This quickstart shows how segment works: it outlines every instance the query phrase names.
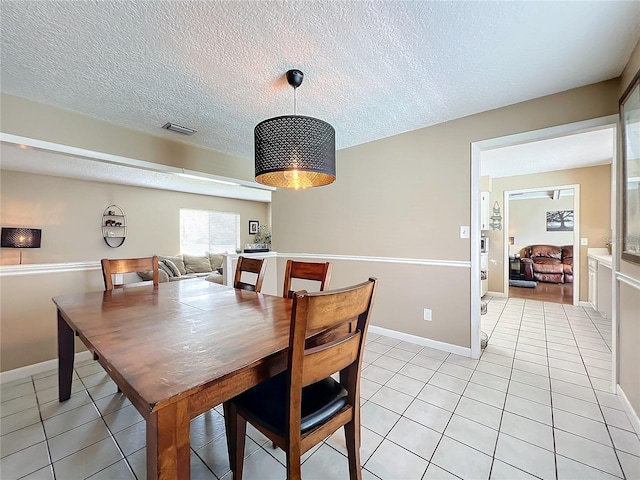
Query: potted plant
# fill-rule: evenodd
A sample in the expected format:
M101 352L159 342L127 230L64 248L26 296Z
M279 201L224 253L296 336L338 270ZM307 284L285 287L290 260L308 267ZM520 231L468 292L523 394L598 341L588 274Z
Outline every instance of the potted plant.
M260 225L257 232L254 237L254 244L262 244L267 245L267 248L271 249L271 233L267 225Z

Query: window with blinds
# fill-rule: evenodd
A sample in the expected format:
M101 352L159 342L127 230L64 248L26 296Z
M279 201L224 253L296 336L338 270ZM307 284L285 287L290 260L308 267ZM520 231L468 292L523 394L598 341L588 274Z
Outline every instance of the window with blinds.
M240 214L231 212L222 212L206 210L180 209L180 228L181 254L201 255L210 252L223 252L234 253L240 246Z

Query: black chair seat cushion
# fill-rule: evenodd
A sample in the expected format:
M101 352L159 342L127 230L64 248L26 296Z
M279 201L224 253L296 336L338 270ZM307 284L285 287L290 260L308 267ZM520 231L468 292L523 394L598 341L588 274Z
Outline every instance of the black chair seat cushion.
M256 423L281 436L285 436L285 421L287 398L287 386L286 371L242 393L232 400L242 414L252 423ZM343 408L347 402L347 391L337 382L330 377L303 388L301 410L302 415L301 424L301 432L303 433L321 424Z

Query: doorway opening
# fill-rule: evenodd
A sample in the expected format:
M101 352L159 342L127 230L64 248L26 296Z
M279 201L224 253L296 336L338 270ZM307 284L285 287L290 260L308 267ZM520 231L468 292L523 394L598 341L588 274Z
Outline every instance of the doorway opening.
M475 142L471 143L471 280L471 356L479 359L481 351L481 247L481 223L481 191L487 188L481 174L482 156L488 152L515 146L590 132L604 130L609 130L614 140L614 150L618 118L616 114L607 117L603 117L554 127ZM508 233L503 229L495 233L498 237L496 242L490 242L493 250L499 252L497 258L492 254L489 263L489 274L497 269L495 278L505 278L500 274L509 268L508 259L508 255L505 251L504 245L508 245L509 237ZM613 197L615 190L612 186L611 218L616 218L616 205ZM505 201L501 194L495 199L492 196L490 204L493 205L495 200L501 200L504 209ZM616 226L612 223L609 235L615 235ZM537 162L527 162L520 159L519 164L527 165ZM576 241L580 242L579 232L575 232ZM574 271L574 279L581 273ZM615 318L612 332L615 332ZM613 156L615 168L615 149ZM564 169L568 167L561 167L554 170ZM562 161L556 157L556 162ZM615 349L615 338L613 343Z
M580 247L579 243L580 209L580 184L554 185L537 188L510 190L504 192L505 217L504 228L509 240L505 243L503 263L505 267L503 274L504 295L511 297L565 304L579 304L580 279Z

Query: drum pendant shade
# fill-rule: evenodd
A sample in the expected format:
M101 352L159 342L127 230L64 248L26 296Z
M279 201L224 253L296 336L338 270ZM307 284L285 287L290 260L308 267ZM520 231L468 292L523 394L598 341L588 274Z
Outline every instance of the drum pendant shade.
M327 185L336 180L335 155L335 129L328 123L313 117L294 115L287 115L264 120L254 128L255 142L255 177L257 182L271 186L297 189ZM302 83L302 72L291 70L286 73L289 84L296 88Z

